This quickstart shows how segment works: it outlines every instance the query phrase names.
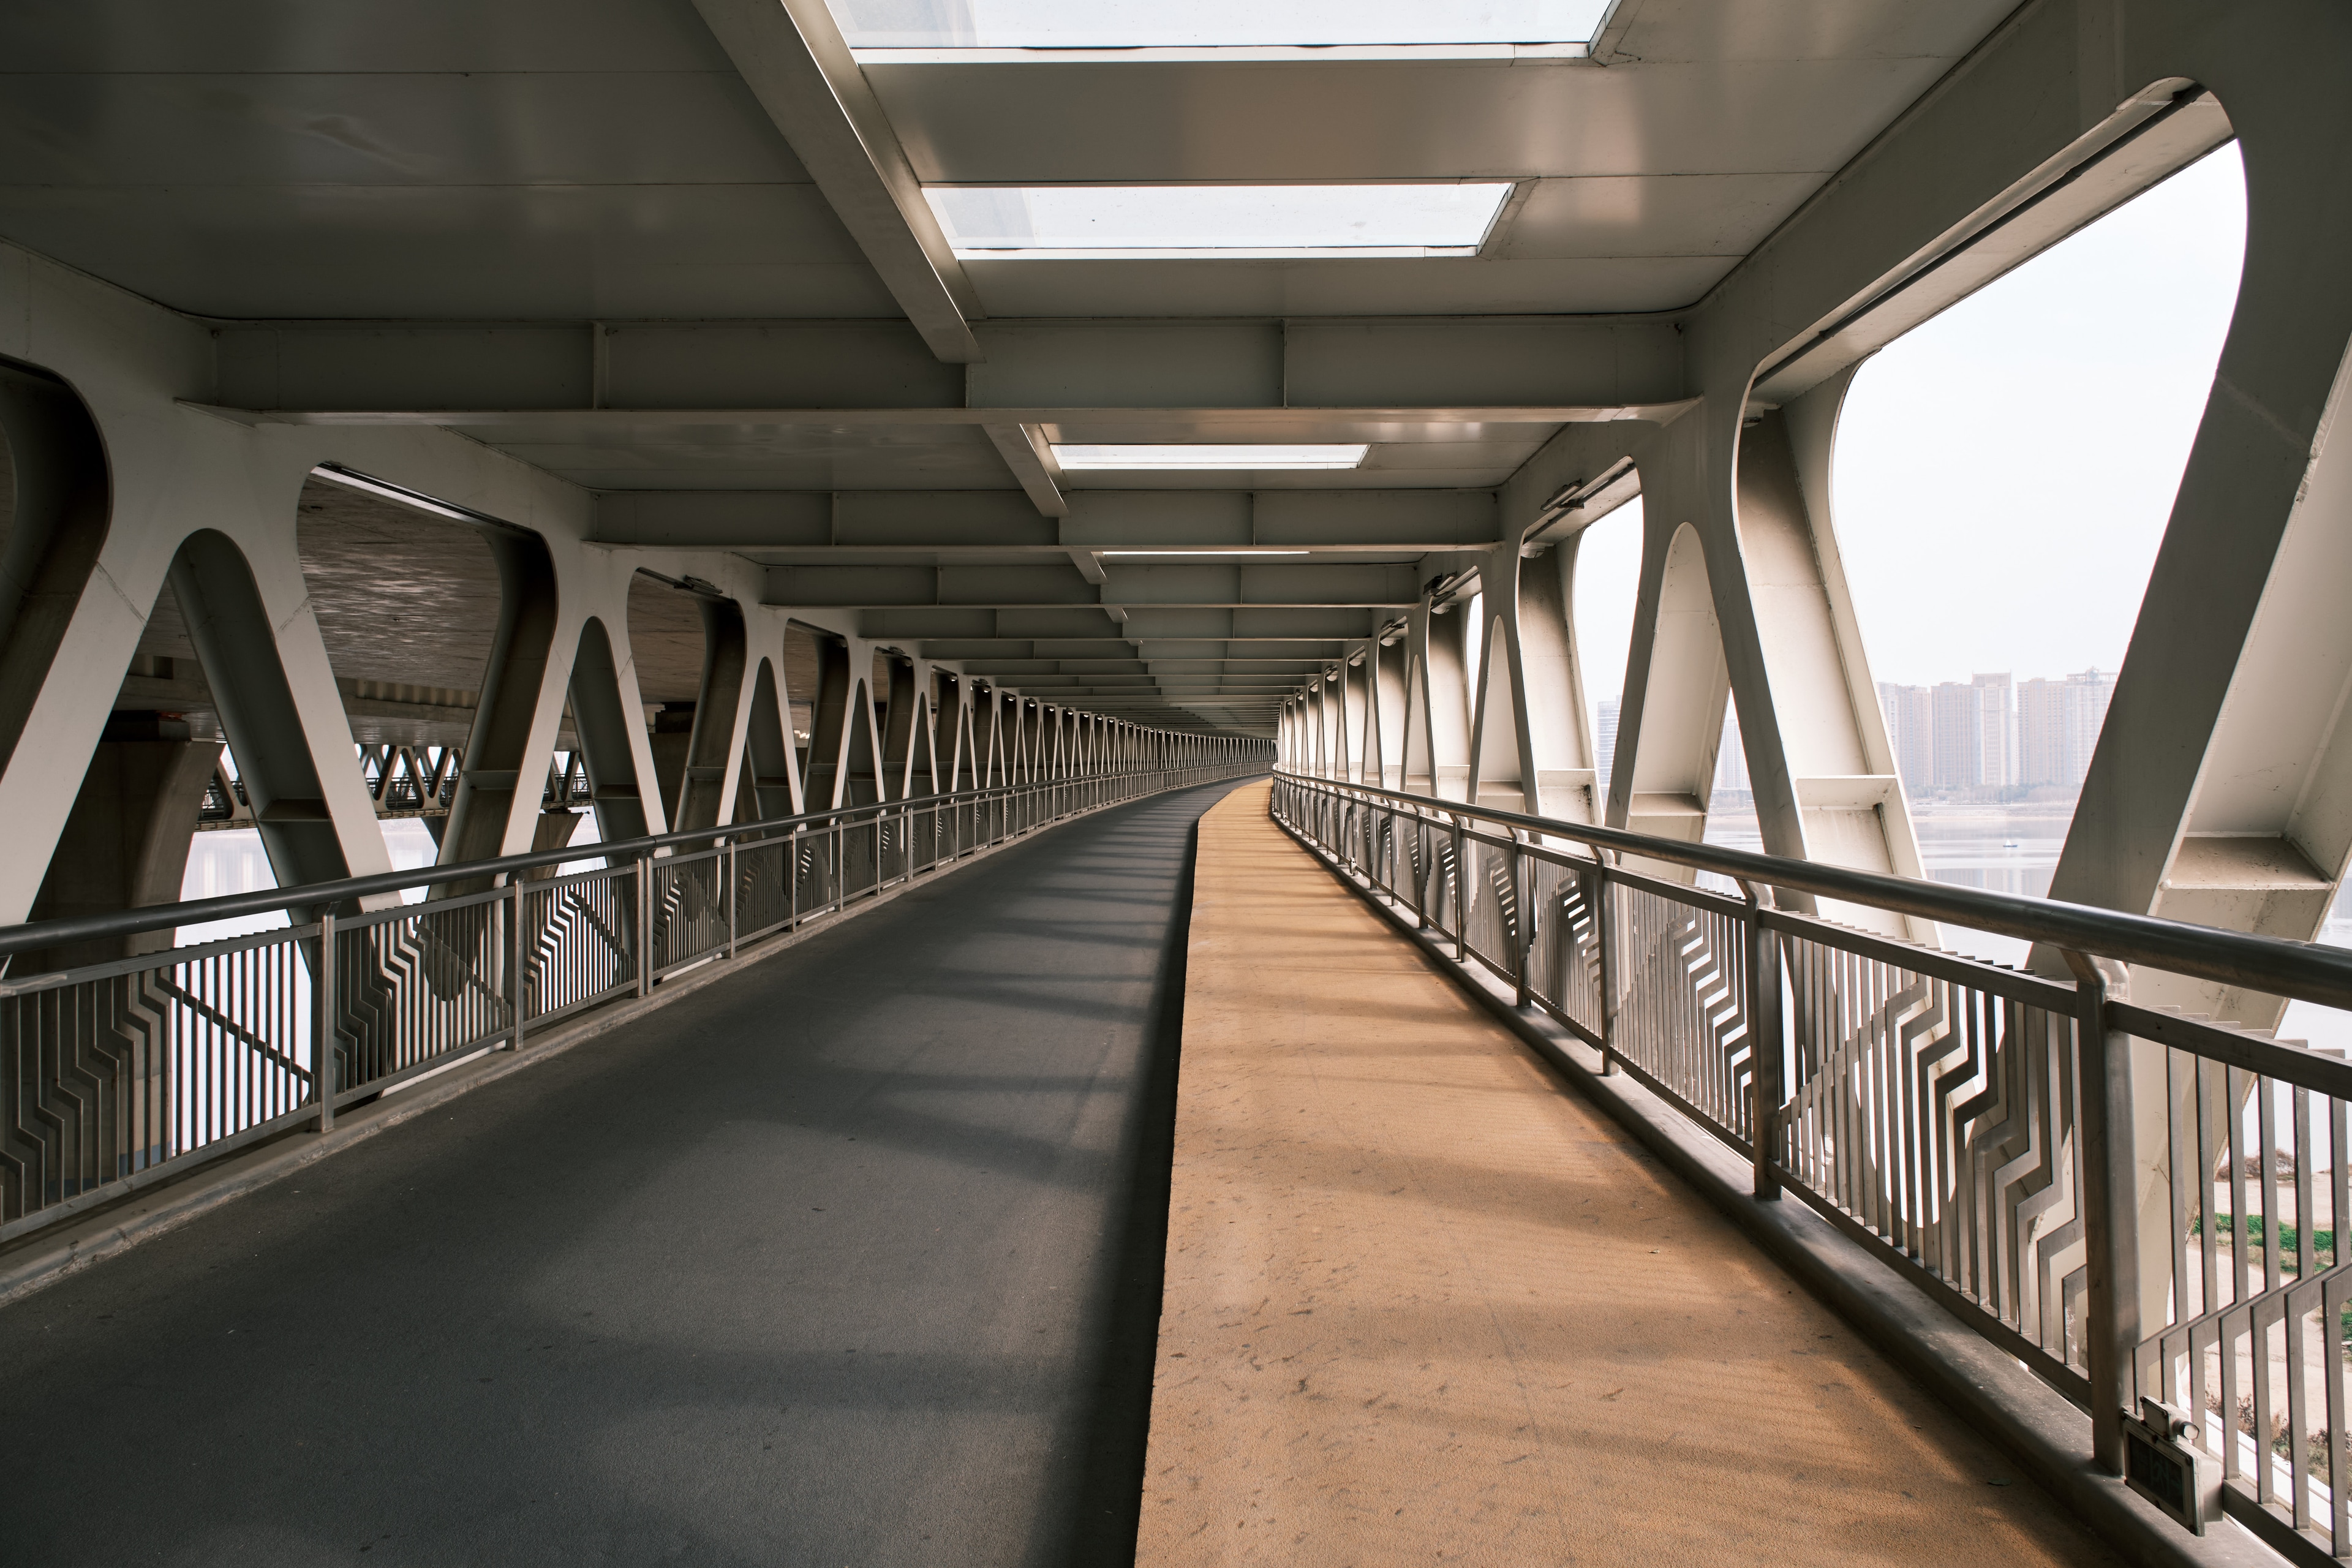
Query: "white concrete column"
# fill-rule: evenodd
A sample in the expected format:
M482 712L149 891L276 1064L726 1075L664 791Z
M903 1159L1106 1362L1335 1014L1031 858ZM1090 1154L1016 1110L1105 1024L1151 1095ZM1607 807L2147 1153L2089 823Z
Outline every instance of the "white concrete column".
M0 921L21 921L29 913L123 677L167 573L187 571L191 592L209 593L211 608L190 611L192 633L247 784L282 797L255 812L278 879L288 884L392 868L299 567L295 528L297 496L313 461L298 446L174 405L168 388L131 384L85 405L106 443L112 497L101 542L93 542L96 521L81 518L63 550L90 549L95 570L48 578L64 584L55 595L20 600L2 634L13 690L10 747L0 773L0 807L12 826L12 853L0 858ZM44 438L39 424L19 418L9 429L13 444ZM28 447L18 460L29 466L52 457Z
M1565 549L1528 562L1517 535L1486 553L1481 566L1481 671L1470 748L1470 769L1476 801L1503 809L1586 823L1598 821L1591 748L1569 636Z
M2237 306L2051 891L2053 898L2303 941L2317 935L2352 858L2352 728L2340 718L2352 696L2352 623L2341 602L2352 574L2352 434L2344 429L2352 381L2352 288L2332 258L2352 254L2351 105L2339 91L2312 92L2307 49L2253 49L2250 40L2214 40L2219 57L2202 59L2240 136L2247 184L2247 251ZM2133 975L2132 1000L2205 1012L2258 1027L2275 1026L2284 1005L2270 996L2150 973Z
M1756 413L1734 434L1714 420L1712 458L1725 439L1737 439L1737 468L1727 508L1717 477L1710 475L1711 517L1701 531L1707 542L1708 571L1760 829L1767 851L1884 874L1920 877L1921 859L1849 595L1830 512L1832 447L1850 373L1833 377L1783 409ZM1922 942L1935 942L1934 925L1838 904L1823 912L1846 922Z
M1377 783L1376 732L1371 721L1371 679L1376 641L1370 639L1349 645L1339 670L1342 742L1338 775L1348 782ZM1368 766L1368 736L1374 753Z
M786 679L783 643L785 617L772 611L754 610L749 617L751 656L751 694L744 721L746 769L753 799L748 805L739 798L734 815L736 820L763 820L799 815L806 808L791 725L791 695Z
M1405 792L1460 800L1468 798L1470 716L1465 654L1469 616L1460 605L1442 612L1425 598L1412 613L1406 645L1406 702L1402 764Z
M1372 640L1366 663L1371 668L1370 716L1368 723L1367 763L1373 782L1388 789L1402 789L1402 763L1405 735L1406 694L1404 639L1401 637L1384 645L1378 637Z
M873 712L875 700L870 679L877 647L864 638L847 637L820 641L821 672L811 744L807 783L810 810L867 804L880 796L886 773Z
M1699 441L1702 411L1693 410L1639 448L1644 531L1643 549L1606 815L1607 826L1695 843L1703 834L1728 685L1706 552L1696 523L1704 517L1704 449ZM1690 882L1692 872L1654 862L1643 869L1664 879Z

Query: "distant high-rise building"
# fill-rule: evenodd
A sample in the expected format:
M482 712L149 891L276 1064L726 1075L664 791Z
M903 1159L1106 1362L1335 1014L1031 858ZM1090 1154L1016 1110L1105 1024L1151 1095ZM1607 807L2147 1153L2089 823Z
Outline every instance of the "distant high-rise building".
M1942 682L1932 689L1932 784L1941 789L1966 787L1981 782L1983 701L1979 688L1957 682Z
M1930 691L1927 688L1881 681L1878 689L1898 774L1907 789L1916 791L1933 786L1933 716Z
M2066 783L2063 758L2064 729L2063 695L2063 682L2038 678L2021 683L2017 692L2019 746L2019 784L2030 787L2057 785Z
M1751 785L1735 706L1727 704L1718 752L1713 787L1717 791L1749 792Z
M2000 786L2016 782L2015 761L2013 686L2010 672L1977 673L1971 681L1981 696L1979 784Z
M2114 688L2114 677L2092 669L2059 679L2015 681L2011 672L1976 673L1968 683L1943 682L1930 688L1880 681L1877 690L1897 773L1908 791L2053 784L2080 788Z
M2013 781L2011 680L2007 672L1976 675L1969 683L1943 682L1931 689L1896 688L1905 704L1904 741L1897 743L1898 763L1907 784L1946 789L2006 785Z
M2019 783L2028 785L2053 785L2079 790L2085 775L2114 690L2115 676L2092 669L2057 680L2039 679L2023 683L2018 688Z
M2116 686L2116 676L2091 669L2067 677L2064 688L2070 698L2065 717L2065 763L2069 786L2079 788L2087 773Z
M1605 800L1613 764L1619 727L1621 699L1601 699L1599 707L1599 731L1596 737L1596 766L1599 792Z

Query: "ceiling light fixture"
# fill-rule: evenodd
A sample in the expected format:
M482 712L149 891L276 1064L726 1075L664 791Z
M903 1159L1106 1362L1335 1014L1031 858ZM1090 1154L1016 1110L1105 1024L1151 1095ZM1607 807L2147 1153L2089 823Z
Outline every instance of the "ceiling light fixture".
M1051 450L1063 471L1152 471L1353 469L1363 464L1370 444L1139 444L1055 445Z
M827 0L846 41L858 52L915 50L949 55L1015 50L1056 54L1071 51L1306 47L1583 45L1597 33L1610 0L1484 0L1478 5L1432 5L1427 0L939 0L914 7L898 0Z
M928 186L924 193L958 257L973 259L1157 259L1329 257L1399 258L1475 255L1515 189L1512 181L1337 184L961 186Z
M1237 547L1223 549L1206 549L1195 551L1153 550L1101 550L1095 552L1105 557L1150 557L1168 559L1190 559L1215 556L1244 556L1254 557L1309 555L1310 552L1303 549L1262 549L1255 547Z

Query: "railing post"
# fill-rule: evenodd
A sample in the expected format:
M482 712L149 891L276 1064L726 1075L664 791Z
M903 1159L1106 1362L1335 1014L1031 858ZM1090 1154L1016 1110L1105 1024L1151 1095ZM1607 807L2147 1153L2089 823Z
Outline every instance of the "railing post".
M333 1130L338 1073L335 1047L335 917L331 909L319 915L318 954L312 975L313 1010L313 1077L318 1103L318 1131L322 1135Z
M737 845L731 837L725 845L724 869L726 879L725 901L727 926L725 955L730 961L735 956L738 927L738 875Z
M1747 901L1746 929L1747 994L1751 1084L1751 1136L1753 1164L1753 1195L1759 1200L1778 1200L1781 1189L1777 1162L1779 1115L1785 1100L1783 1036L1778 940L1764 918L1772 902L1770 889L1745 882L1741 884Z
M1606 862L1597 861L1591 875L1594 896L1591 902L1599 956L1603 1076L1614 1076L1622 1071L1616 1049L1619 1016L1618 946L1613 898Z
M2139 1340L2136 1175L2132 1155L2132 1047L2129 1037L2107 1028L2107 999L2122 991L2123 971L2116 963L2068 951L2063 955L2076 980L2077 1129L2081 1160L2086 1277L2084 1330L2090 1393L2095 1459L2109 1474L2125 1474L2125 1419L2132 1413L2131 1359Z
M1518 915L1518 930L1512 944L1517 1005L1526 1008L1532 999L1529 968L1536 922L1530 874L1518 832L1515 831L1510 854L1510 871Z
M1414 906L1418 930L1426 931L1433 926L1429 914L1429 886L1434 868L1434 853L1428 828L1428 820L1416 809L1412 823L1417 849L1421 852L1414 858Z
M1465 830L1461 813L1452 814L1452 837L1454 851L1451 889L1455 928L1454 936L1456 962L1466 964L1468 957L1466 935L1469 896L1467 889Z
M635 862L635 887L637 911L637 954L636 994L641 997L649 996L652 981L652 932L651 895L653 883L650 854L641 851Z
M523 934L525 904L523 874L509 873L506 910L509 927L508 964L509 971L509 1002L511 1012L511 1031L508 1049L519 1052L524 1040L526 994L523 968L525 946Z
M795 827L786 837L784 845L785 861L784 876L788 888L788 929L796 929L798 922L797 899L800 849L804 834L803 828Z

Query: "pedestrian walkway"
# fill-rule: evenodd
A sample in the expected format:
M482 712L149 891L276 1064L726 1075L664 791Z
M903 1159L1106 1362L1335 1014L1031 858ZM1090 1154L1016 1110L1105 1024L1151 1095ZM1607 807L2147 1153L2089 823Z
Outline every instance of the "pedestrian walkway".
M1570 1091L1267 818L1265 784L1240 787L1202 820L1190 945L1167 1260L1138 1561L1144 1565L1471 1563L1964 1565L2111 1563L2105 1550L1984 1441L1915 1388L1605 1117Z
M1187 855L1194 818L1230 784L1144 799L1038 834L554 1058L486 1086L0 1310L0 1563L15 1568L106 1565L579 1568L585 1564L1097 1568L1131 1551L1159 1281Z

